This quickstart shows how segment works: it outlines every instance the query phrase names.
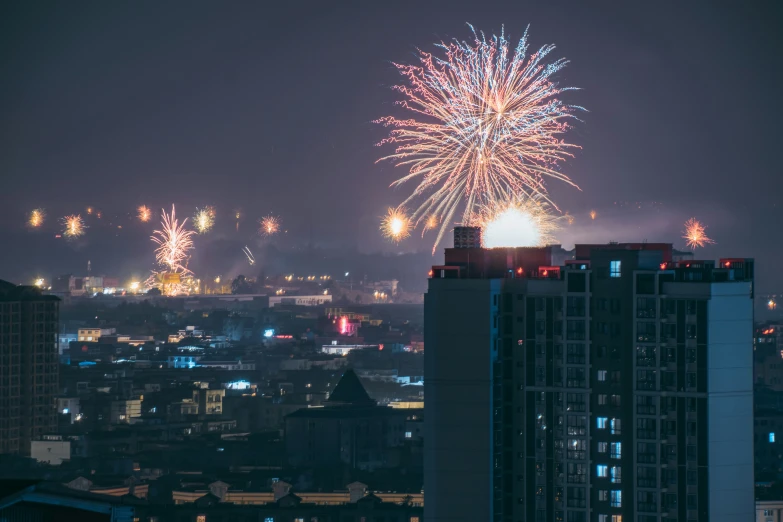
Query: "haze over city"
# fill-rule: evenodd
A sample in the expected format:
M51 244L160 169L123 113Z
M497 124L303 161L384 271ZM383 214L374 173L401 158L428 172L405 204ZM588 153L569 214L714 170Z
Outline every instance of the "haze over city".
M778 268L781 178L777 159L783 66L783 6L773 2L470 1L450 0L255 2L245 1L28 2L9 0L0 5L0 246L0 520L14 522L69 520L159 522L778 522L783 520L783 282Z

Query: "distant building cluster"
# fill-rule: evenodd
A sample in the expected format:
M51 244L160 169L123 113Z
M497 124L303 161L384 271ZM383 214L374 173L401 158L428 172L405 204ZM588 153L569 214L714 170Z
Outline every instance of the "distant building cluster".
M203 293L172 298L104 292L111 278L67 278L67 292L0 282L0 479L13 479L0 497L0 515L44 519L61 505L80 520L102 516L139 521L420 522L427 520L473 521L658 522L671 519L686 522L751 520L776 522L783 517L783 319L754 322L754 260L746 258L699 260L666 244L640 243L481 249L480 230L459 228L443 263L432 266L424 305L392 302L400 293L395 281L354 283L370 301L310 291L330 279L289 275L270 281L275 293Z

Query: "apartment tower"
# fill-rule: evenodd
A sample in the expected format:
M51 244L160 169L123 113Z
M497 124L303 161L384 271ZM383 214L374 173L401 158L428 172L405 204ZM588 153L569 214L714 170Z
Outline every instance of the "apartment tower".
M455 248L446 249L444 265L433 266L425 301L425 520L525 522L710 522L750 520L754 514L752 357L753 353L753 259L722 259L718 261L676 260L671 244L578 245L563 261L560 247L481 249L479 231L455 231Z

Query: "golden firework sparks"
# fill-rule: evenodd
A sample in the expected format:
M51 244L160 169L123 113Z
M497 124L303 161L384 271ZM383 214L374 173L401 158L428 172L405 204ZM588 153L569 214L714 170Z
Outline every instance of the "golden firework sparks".
M151 210L145 205L140 205L137 210L137 215L138 219L142 222L147 222L151 220L152 214Z
M69 238L79 237L85 233L86 226L83 219L80 215L69 215L64 217L61 221L64 227L63 235Z
M470 224L482 227L483 246L488 248L543 246L554 241L553 233L560 229L560 220L565 219L550 213L550 206L543 197L538 195L530 196L525 195L505 204L484 207L478 219Z
M393 208L388 208L386 216L382 217L381 230L384 236L394 242L398 242L410 236L411 223L408 215L403 207Z
M44 209L39 208L31 211L27 221L29 226L33 228L38 228L42 226L46 217L46 213Z
M685 223L685 229L682 236L686 241L686 245L694 251L697 247L703 247L707 244L714 244L715 242L706 235L706 227L694 217L689 219Z
M591 210L589 214L591 219L591 220L595 220L597 216L597 212L595 210Z
M269 215L259 221L260 225L259 232L263 235L267 236L271 236L279 232L280 228L280 220L277 216Z
M214 225L215 211L213 207L209 206L199 209L198 208L193 218L193 223L198 233L203 234L209 231Z

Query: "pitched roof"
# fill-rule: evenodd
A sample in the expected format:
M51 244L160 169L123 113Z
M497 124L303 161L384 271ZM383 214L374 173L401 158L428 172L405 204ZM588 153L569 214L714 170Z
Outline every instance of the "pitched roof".
M327 405L375 405L377 402L370 398L361 382L356 374L352 369L348 369L341 378L327 400Z

